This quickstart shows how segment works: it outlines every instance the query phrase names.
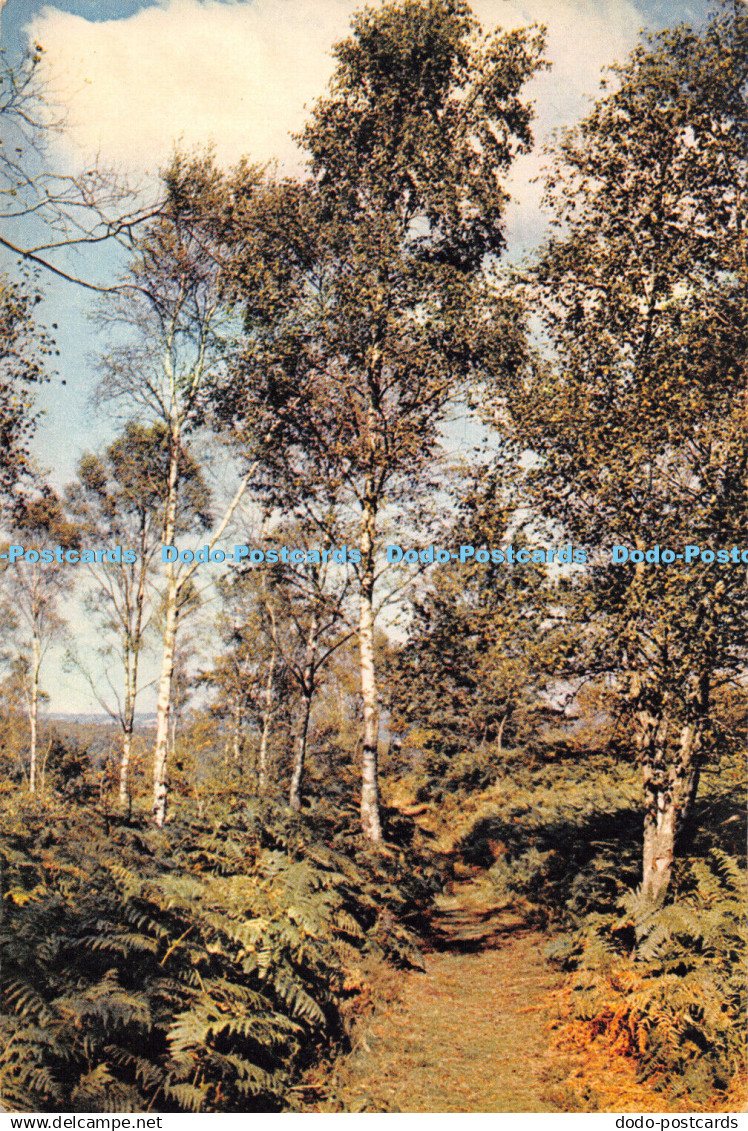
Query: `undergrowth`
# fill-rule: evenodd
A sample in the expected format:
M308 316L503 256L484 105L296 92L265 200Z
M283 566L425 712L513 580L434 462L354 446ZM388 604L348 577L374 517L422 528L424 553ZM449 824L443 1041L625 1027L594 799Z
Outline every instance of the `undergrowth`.
M613 1052L632 1059L639 1067L639 1077L693 1111L713 1104L715 1097L724 1096L745 1073L744 1037L747 1019L745 957L748 950L748 925L746 917L747 876L736 859L715 848L707 860L690 859L680 867L677 895L672 902L654 911L644 903L639 891L627 893L619 902L617 915L592 914L581 920L575 930L553 942L548 954L573 972L570 980L574 993L568 1013L575 1025L577 1047L582 1049L601 1036Z
M322 1051L345 1046L348 1021L365 986L362 964L368 956L385 955L397 964L421 963L409 922L426 897L413 868L394 852L371 854L348 843L335 847L335 831L269 806L253 806L216 823L176 821L163 830L119 824L109 829L93 813L59 805L45 810L26 805L5 819L2 840L4 911L1 927L0 1096L5 1109L61 1111L277 1111L294 1109L294 1082Z
M552 932L548 956L570 973L562 998L565 1023L558 1043L586 1056L588 1072L578 1110L619 1110L588 1079L597 1045L605 1050L599 1067L612 1057L624 1058L642 1084L659 1091L664 1105L707 1111L745 1087L744 1035L746 1027L746 904L744 770L741 762L725 757L722 763L708 768L690 828L686 830L667 905L655 910L645 907L637 890L641 872L642 817L638 771L633 764L597 756L540 764L507 764L496 772L489 789L444 801L462 823L454 848L466 863L486 869L498 899L512 898L531 922Z

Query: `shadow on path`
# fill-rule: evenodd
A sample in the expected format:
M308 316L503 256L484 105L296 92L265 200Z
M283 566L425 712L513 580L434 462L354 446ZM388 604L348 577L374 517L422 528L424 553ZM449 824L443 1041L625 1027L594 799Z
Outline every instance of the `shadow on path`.
M345 1111L420 1113L427 1112L557 1112L543 1095L542 1076L547 1063L546 996L559 981L541 958L547 939L533 932L508 937L499 948L470 954L434 953L427 955L425 972L404 972L397 1002L379 1007L361 1027L356 1049L335 1066L333 1088Z

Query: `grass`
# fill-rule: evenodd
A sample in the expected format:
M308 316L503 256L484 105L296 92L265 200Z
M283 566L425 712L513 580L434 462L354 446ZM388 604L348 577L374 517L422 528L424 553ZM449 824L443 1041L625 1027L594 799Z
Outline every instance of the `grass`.
M316 1082L318 1099L307 1111L418 1113L433 1112L487 1113L492 1112L550 1112L560 1110L546 1099L543 1076L548 1064L548 1041L544 1005L548 994L560 981L543 960L544 936L525 932L506 941L501 948L472 954L436 953L427 956L425 972L408 972L378 988L385 1002L357 1025L354 1052L335 1062Z

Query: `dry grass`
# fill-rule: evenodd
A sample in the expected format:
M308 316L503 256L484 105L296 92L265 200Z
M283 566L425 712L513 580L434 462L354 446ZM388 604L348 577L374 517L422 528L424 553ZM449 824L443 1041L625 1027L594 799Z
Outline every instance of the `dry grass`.
M563 986L541 957L547 940L537 933L521 933L506 939L499 948L472 954L447 953L427 955L425 972L401 972L383 962L366 970L356 1008L353 1052L312 1072L297 1093L305 1112L473 1113L548 1112L681 1113L692 1110L680 1100L675 1107L651 1083L638 1081L636 1063L603 1035L594 1035L587 1023L573 1019L571 988ZM746 1108L746 1080L740 1077L725 1096L715 1096L710 1111L739 1112Z
M551 1112L559 1109L544 1098L543 1074L547 1064L547 1031L543 1004L557 980L541 958L546 939L533 933L511 937L501 948L474 954L434 954L427 956L427 972L401 974L398 992L390 985L386 1000L359 1028L354 1053L332 1065L324 1079L317 1078L319 1102L306 1110L420 1113L427 1112Z
M651 1113L742 1112L746 1110L746 1082L744 1077L736 1078L727 1094L714 1094L708 1106L692 1106L682 1097L674 1105L657 1087L657 1077L645 1082L638 1079L636 1062L612 1036L593 1032L593 1023L573 1018L573 992L568 986L551 994L553 1003L551 1010L556 1019L550 1046L553 1084L549 1085L548 1092L560 1110L579 1112Z

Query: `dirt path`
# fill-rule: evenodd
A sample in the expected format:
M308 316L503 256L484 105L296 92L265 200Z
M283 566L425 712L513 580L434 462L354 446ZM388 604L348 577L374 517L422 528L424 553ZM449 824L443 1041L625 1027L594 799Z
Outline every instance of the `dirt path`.
M332 1087L347 1111L390 1112L547 1112L556 1110L543 1095L541 1077L546 1061L547 1038L541 1001L556 981L541 957L547 940L533 933L508 937L498 948L473 954L444 953L426 956L426 972L405 973L396 1004L379 1007L364 1026L355 1052L337 1064Z

